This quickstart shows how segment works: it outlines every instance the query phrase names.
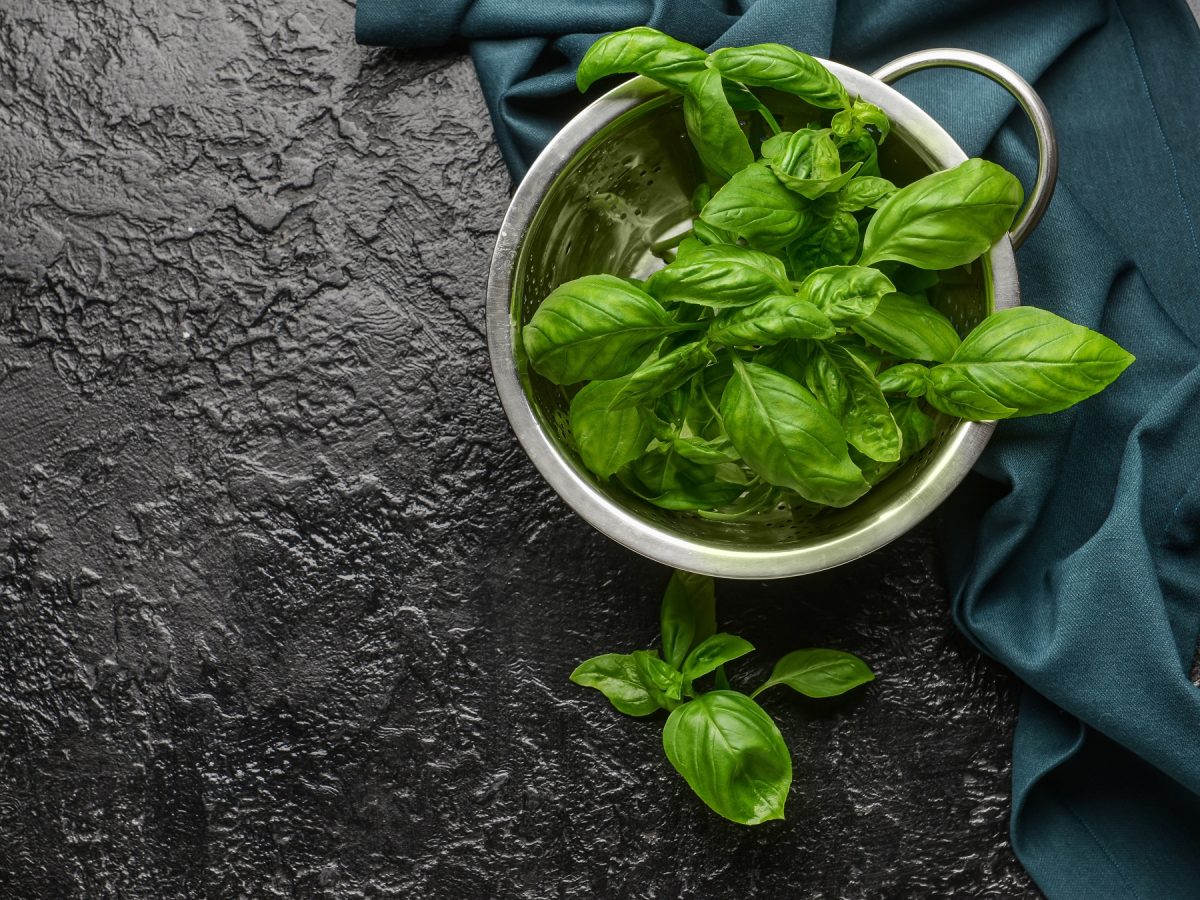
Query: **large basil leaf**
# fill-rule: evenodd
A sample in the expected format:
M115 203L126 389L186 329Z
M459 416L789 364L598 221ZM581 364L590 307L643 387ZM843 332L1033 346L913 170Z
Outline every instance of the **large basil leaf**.
M767 714L750 698L734 691L719 690L707 693L679 707L670 715L664 728L663 743L667 757L697 795L718 814L735 822L750 825L783 818L785 802L792 778L791 758L779 730Z
M724 180L754 161L754 154L727 98L720 73L712 69L708 69L692 78L684 97L684 117L686 129L705 167Z
M900 459L902 440L901 433L877 381L869 369L855 357L837 344L826 344L822 349L829 354L839 370L847 390L847 397L841 418L841 424L848 443L870 458L882 462L891 462Z
M751 696L756 696L768 688L778 685L786 685L806 696L817 698L826 698L842 694L856 687L874 680L874 672L859 658L850 653L829 649L802 649L788 654L778 661L767 681L755 690Z
M849 212L855 212L868 207L876 207L897 190L893 183L881 177L859 176L852 180L843 187L838 196L839 209Z
M710 636L692 650L687 657L682 669L685 680L690 682L712 672L718 667L741 657L753 651L754 647L747 641L737 636L726 633L718 633Z
M858 469L850 462L844 434L836 419L799 383L775 371L755 363L743 363L735 357L735 373L728 383L721 400L721 416L728 434L738 452L761 478L775 485L790 488L812 502L838 507L847 506L866 492L868 486Z
M833 216L792 244L786 250L788 262L793 278L802 279L818 269L849 264L857 254L859 238L859 225L854 216L848 212L836 211Z
M950 320L922 299L899 293L894 293L883 297L872 315L850 323L853 330L866 340L885 351L899 357L917 360L947 361L961 343L958 334Z
M620 712L633 716L646 716L663 707L651 694L650 690L644 682L632 655L609 653L582 662L570 675L570 681L585 687L591 687L601 691Z
M707 338L714 343L732 346L772 345L786 339L826 339L834 337L835 329L829 318L811 302L796 296L790 292L786 295L778 295L767 297L753 304L722 315L709 326Z
M882 203L871 219L866 231L860 265L872 265L884 260L897 260L925 269L948 269L971 262L984 253L1008 231L1023 199L1023 190L1019 181L1002 167L984 160L971 159L951 169L935 172L899 190Z
M709 63L731 80L747 85L773 88L799 97L812 105L823 108L849 108L851 104L846 91L839 80L813 57L779 44L767 43L753 46L719 49L710 56Z
M948 361L931 369L927 402L949 414L972 418L980 411L983 419L1051 413L1061 410L1095 394L1110 384L1134 361L1134 357L1109 338L1039 308L1019 307L999 311L988 317L966 337Z
M616 74L640 74L679 91L685 91L693 77L705 70L708 54L696 47L679 41L649 27L635 27L603 36L591 46L581 61L577 71L576 82L580 91L584 91L600 78Z
M688 459L671 444L653 448L622 471L622 480L629 488L649 502L662 508L677 510L712 509L720 507L736 499L745 490L745 485L721 479L719 466L701 464Z
M652 297L623 279L608 275L589 275L563 284L546 297L522 331L523 342L533 369L557 384L572 384L584 380L617 378L636 369L658 340L665 335L691 326L676 324L662 306Z
M894 288L889 279L877 270L856 266L830 266L813 272L804 279L797 291L798 295L813 302L824 311L835 324L845 325L873 314L883 296L894 292Z
M684 384L695 372L715 358L706 343L701 341L683 345L655 359L646 362L631 374L625 377L623 386L611 399L609 408L617 412L648 403Z
M727 244L717 244L709 246L691 247L686 255L652 275L645 286L652 296L665 303L687 303L718 308L744 306L770 294L790 291L785 269L781 261L774 257L751 249Z
M807 200L785 187L764 163L759 162L748 166L737 173L714 194L701 213L701 222L745 240L758 249L772 251L785 245L803 233L810 224L813 216Z
M682 669L683 663L691 649L701 643L716 632L715 605L715 583L711 577L677 570L673 574L664 595L660 613L663 656L667 663L677 669Z
M579 390L571 402L569 412L569 424L586 467L600 478L608 478L622 467L642 454L650 440L651 430L645 413L637 409L610 410L610 405L628 383L628 377L607 381L592 381Z
M826 193L838 191L853 178L861 164L855 163L845 174L841 170L841 162L838 150L827 130L803 129L797 131L775 135L762 144L762 154L775 174L785 186L808 199L813 200Z

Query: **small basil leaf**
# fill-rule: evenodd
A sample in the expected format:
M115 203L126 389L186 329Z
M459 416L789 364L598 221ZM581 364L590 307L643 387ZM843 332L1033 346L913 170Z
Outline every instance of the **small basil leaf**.
M753 484L742 497L718 511L701 510L697 512L701 517L715 521L736 522L745 520L755 515L775 509L781 502L783 490L765 482L760 481ZM717 684L719 690L722 685Z
M849 212L855 212L868 207L875 208L898 189L893 183L881 177L861 176L853 179L843 187L838 196L839 209Z
M862 162L861 167L858 171L858 177L882 177L878 162L878 147L873 138L868 134L859 132L857 136L849 139L838 138L839 153L844 165L856 162Z
M754 154L727 98L720 73L712 69L708 69L692 78L684 95L684 120L687 131L705 167L724 180L754 161Z
M866 126L874 127L879 133L878 142L882 144L890 132L891 122L879 107L857 98L850 109L843 110L834 115L831 124L832 131L842 139L853 139L862 135Z
M830 266L816 271L807 276L798 288L798 295L813 302L824 311L835 324L845 325L873 314L883 297L895 291L889 279L877 270L856 266Z
M663 598L660 617L664 660L675 669L682 669L684 661L691 649L716 632L715 606L715 582L711 577L677 570L673 574Z
M924 395L928 387L928 368L918 363L905 363L890 367L878 376L880 388L885 393L904 394L911 398L918 398Z
M595 657L580 664L570 676L570 680L579 685L600 690L620 712L633 716L646 716L663 707L651 694L641 677L633 656L613 653Z
M877 376L880 369L887 358L881 351L866 345L853 334L847 334L838 339L838 344L857 359L873 374Z
M693 77L705 70L708 54L696 47L679 41L649 27L635 27L601 37L588 50L578 67L576 80L579 91L586 91L597 79L616 74L641 74L678 91L685 91Z
M842 694L856 687L874 680L874 674L862 660L852 654L830 649L805 649L789 653L777 662L769 679L753 692L752 697L773 686L783 684L809 697L824 698Z
M693 342L680 347L644 364L623 379L624 383L620 390L611 397L609 409L615 411L625 410L648 403L684 384L698 370L714 359L713 354L704 342Z
M524 347L534 369L555 383L570 384L586 380L616 378L635 370L651 350L654 343L667 334L688 327L675 324L667 312L654 298L622 279L609 275L590 275L563 284L546 297L522 331Z
M763 144L762 153L776 176L789 189L812 201L826 193L838 191L853 178L861 164L857 163L843 174L838 150L827 130L803 129L794 132L777 134Z
M773 88L799 97L812 105L823 108L843 108L851 106L846 90L838 79L814 58L788 47L779 44L768 43L750 46L720 49L711 54L708 63L728 78L745 85Z
M710 324L706 337L714 343L730 346L762 346L775 344L784 339L826 339L834 337L835 329L829 318L811 302L789 293L785 295L769 296L751 305L723 314Z
M682 697L682 674L659 657L656 651L639 650L630 654L637 672L648 693L662 708L673 709Z
M704 464L715 465L733 461L739 458L737 452L727 438L711 441L694 437L676 438L673 442L673 447L678 454L691 461Z
M885 351L899 357L917 360L947 361L960 344L960 339L951 321L922 299L899 293L893 293L883 297L872 315L850 323L853 330L866 340Z
M934 439L936 428L936 421L921 409L920 403L912 399L905 399L891 405L892 414L903 435L901 460L907 459L919 452Z
M623 484L649 502L662 508L677 510L715 509L733 501L743 492L744 485L721 479L719 467L694 462L681 455L672 444L652 449L621 471Z
M727 433L741 456L762 479L778 486L790 488L808 500L836 507L847 506L866 492L868 486L858 469L849 460L844 433L836 419L820 405L808 390L790 378L758 364L742 362L735 357L735 373L728 383L721 401L721 414Z
M832 217L791 245L786 250L788 262L793 278L801 280L820 268L845 265L853 260L858 251L859 233L859 224L851 213L836 210Z
M690 682L712 672L718 667L741 657L755 650L752 644L737 636L725 633L717 633L710 636L691 651L686 659L682 670L685 680Z
M925 269L947 269L968 263L978 258L1007 233L1023 199L1023 189L1015 177L1000 166L980 159L971 159L951 169L935 172L899 190L884 201L872 217L866 231L860 265L873 265L884 260L897 260Z
M707 182L701 182L693 191L690 202L691 209L695 215L698 215L704 206L712 196L712 186ZM679 250L679 255L683 254L682 244Z
M747 248L725 244L689 248L687 255L655 273L647 282L647 291L661 302L693 304L718 308L744 306L770 294L790 291L784 266L776 257Z
M764 163L759 162L748 166L737 173L714 194L701 213L700 221L712 227L746 240L752 246L767 252L782 247L800 235L809 227L813 216L807 200L786 188Z
M752 825L784 817L784 806L792 777L791 759L782 737L771 718L751 698L733 691L719 690L703 694L673 711L664 727L663 742L667 757L697 795L718 814L740 824Z
M644 413L635 409L610 411L610 405L629 382L627 378L605 381L592 381L579 390L571 402L569 412L569 424L585 466L598 477L605 479L642 454L650 440L651 428Z
M965 416L975 408L982 410L985 418L1001 418L995 411L1007 409L1006 416L1024 416L1057 412L1093 395L1109 385L1134 361L1134 357L1109 338L1039 308L1018 306L990 315L966 337L948 361L930 370L928 402L948 414Z
M876 378L859 360L837 344L828 344L823 347L837 366L847 389L847 398L840 421L848 443L872 459L882 462L892 462L900 459L902 435Z

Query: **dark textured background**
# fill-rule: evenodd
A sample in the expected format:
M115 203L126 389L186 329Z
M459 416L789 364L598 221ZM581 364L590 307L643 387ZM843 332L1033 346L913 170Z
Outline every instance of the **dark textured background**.
M493 394L482 327L485 271L509 187L469 62L459 55L411 57L352 45L352 6L342 1L4 0L0 23L0 897L544 897L1021 896L1034 892L1006 843L1013 686L953 633L928 527L866 561L799 582L720 585L720 618L766 651L736 671L746 679L795 646L830 645L861 653L881 678L854 698L819 704L779 693L766 701L793 749L797 774L787 822L743 830L708 814L663 759L657 725L623 718L566 677L583 657L651 642L666 571L602 539L555 498L520 452Z

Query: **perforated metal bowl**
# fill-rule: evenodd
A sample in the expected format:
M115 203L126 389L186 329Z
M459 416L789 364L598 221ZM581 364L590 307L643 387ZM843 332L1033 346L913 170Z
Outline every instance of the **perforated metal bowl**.
M839 565L877 549L919 523L947 497L980 455L995 425L940 418L935 441L855 504L801 520L782 510L739 523L714 522L689 513L662 510L629 493L615 481L601 483L582 465L567 423L570 392L535 374L526 360L519 334L543 299L558 285L586 274L605 273L644 278L663 264L650 247L690 221L689 197L703 176L684 129L681 98L644 78L634 78L605 95L574 118L543 151L517 190L497 240L488 286L488 338L497 391L516 434L534 464L565 501L596 528L631 549L670 566L719 577L760 579L801 575ZM870 76L836 63L825 62L850 92L884 109L894 126L879 155L884 174L901 184L967 159L957 144L932 118L886 83L911 71L932 66L954 66L984 73L1010 91L1032 119L1039 144L1039 174L1013 233L973 266L946 273L931 299L964 334L993 310L1020 304L1014 249L1036 225L1050 199L1057 169L1054 135L1047 110L1029 85L1008 67L982 54L959 50L931 50L901 58ZM780 93L769 98L786 131L829 115Z

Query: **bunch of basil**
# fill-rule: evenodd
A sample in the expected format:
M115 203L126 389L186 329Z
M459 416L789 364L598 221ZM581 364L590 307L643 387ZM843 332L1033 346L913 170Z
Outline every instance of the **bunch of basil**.
M670 262L643 283L611 274L588 275L562 285L545 298L521 334L534 370L560 386L583 384L571 401L568 420L582 460L599 479L615 478L653 505L734 520L786 505L796 511L849 506L934 438L933 411L977 421L1059 411L1102 390L1134 359L1108 338L1038 308L1024 307L995 312L961 340L953 324L927 300L939 272L972 263L1007 232L1024 198L1018 179L997 165L976 158L898 189L880 173L877 150L891 126L881 109L848 95L840 81L813 58L772 43L706 53L649 28L633 28L597 40L578 68L580 89L609 74L640 73L683 93L685 126L709 177L692 198L698 216ZM753 90L756 86L786 92L832 114L828 122L785 133ZM758 114L771 134L756 157L737 112Z

